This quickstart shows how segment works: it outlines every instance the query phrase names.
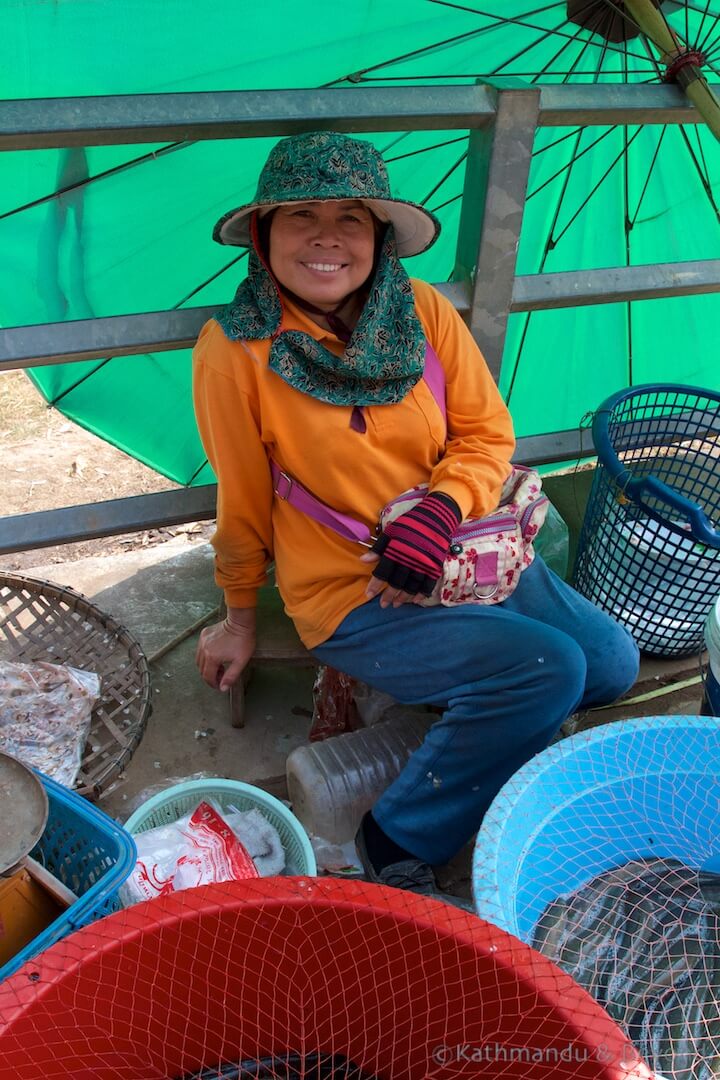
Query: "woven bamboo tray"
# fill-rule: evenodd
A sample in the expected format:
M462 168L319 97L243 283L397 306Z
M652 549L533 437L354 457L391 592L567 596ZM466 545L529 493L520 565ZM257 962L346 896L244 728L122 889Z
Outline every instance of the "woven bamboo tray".
M97 799L107 792L129 761L142 736L151 711L149 670L145 655L136 640L126 629L80 594L69 588L25 576L0 572L0 659L17 662L45 661L65 664L97 673L101 679L101 698L93 710L90 730L75 791L91 799Z

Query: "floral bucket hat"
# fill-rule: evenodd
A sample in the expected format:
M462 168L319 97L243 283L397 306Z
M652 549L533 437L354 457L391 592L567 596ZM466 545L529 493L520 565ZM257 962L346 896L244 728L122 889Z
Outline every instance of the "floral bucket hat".
M361 200L381 222L393 224L398 256L410 256L424 252L433 244L440 231L440 223L434 215L419 205L392 197L386 166L379 152L368 142L330 131L294 135L282 140L273 148L260 175L254 201L227 212L217 223L212 236L220 244L251 247L250 219L255 210L261 215L276 206L308 201Z

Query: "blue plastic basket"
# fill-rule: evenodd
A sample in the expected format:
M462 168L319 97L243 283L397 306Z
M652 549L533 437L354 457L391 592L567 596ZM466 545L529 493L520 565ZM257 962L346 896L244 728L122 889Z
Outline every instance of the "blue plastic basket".
M720 587L720 394L686 385L642 385L616 394L606 400L594 416L592 432L599 459L580 536L572 583L578 591L629 628L643 652L661 656L679 656L697 652L702 644L704 622Z
M44 833L31 855L78 896L78 900L0 969L0 980L4 979L28 960L73 931L122 907L117 898L118 890L133 869L136 859L136 846L130 834L111 818L81 797L42 774L38 774L47 792L49 804L49 815Z
M720 871L720 724L714 717L674 716L622 721L581 732L546 749L521 768L499 791L486 815L476 840L472 874L473 892L477 914L530 943L534 927L550 902L586 883L603 872L638 858L675 858L696 869Z

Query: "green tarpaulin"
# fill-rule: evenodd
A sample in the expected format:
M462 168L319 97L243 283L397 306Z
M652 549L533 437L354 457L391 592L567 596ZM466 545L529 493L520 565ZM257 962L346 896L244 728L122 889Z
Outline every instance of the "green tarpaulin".
M133 0L0 0L0 97L12 98L339 86L489 82L502 87L561 82L660 82L655 55L641 37L613 47L566 19L566 5L515 0L454 4L420 0L367 0L198 4L183 0L155 4ZM210 229L223 211L250 199L271 139L0 153L0 322L4 327L226 302L244 273L239 251L213 244ZM704 126L538 130L517 267L520 274L711 258L719 252L720 148ZM629 384L669 380L720 389L720 296L709 295L511 316L500 381L521 436L573 428L612 391ZM182 484L212 481L195 429L190 398L190 353L185 351L40 368L31 375L43 394L69 417ZM443 236L430 252L405 262L411 275L446 281L452 272L463 181L466 132L379 134L372 139L387 157L396 194L427 204L443 220ZM667 17L681 35L705 46L709 80L719 78L714 68L720 0L671 6Z

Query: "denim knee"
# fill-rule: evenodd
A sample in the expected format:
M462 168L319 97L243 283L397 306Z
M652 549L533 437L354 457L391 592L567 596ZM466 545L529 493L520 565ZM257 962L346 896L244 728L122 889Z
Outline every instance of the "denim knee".
M585 692L582 705L586 707L611 703L626 693L636 682L639 670L640 656L637 644L628 630L608 616L601 637L596 640L593 654L588 660L588 672Z
M540 692L546 695L547 704L552 703L552 712L561 716L561 722L572 714L577 708L585 693L587 674L587 659L582 649L571 637L556 632L552 648L544 648L543 655L539 660L543 665L543 686Z

